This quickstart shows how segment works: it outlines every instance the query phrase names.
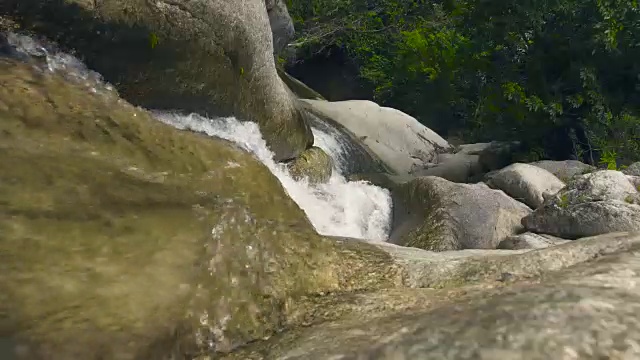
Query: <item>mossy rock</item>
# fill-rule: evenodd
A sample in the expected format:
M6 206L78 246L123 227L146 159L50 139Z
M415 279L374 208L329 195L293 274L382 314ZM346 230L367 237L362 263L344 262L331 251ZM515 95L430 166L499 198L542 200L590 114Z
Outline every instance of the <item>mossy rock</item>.
M288 168L293 178L298 179L307 178L310 183L324 183L328 182L332 174L333 164L333 159L320 148L316 147L311 147L303 152L298 158L288 163Z
M92 93L84 84L73 85L62 77L16 61L0 58L0 271L0 333L23 346L23 358L128 359L192 358L199 354L229 350L299 323L300 314L311 312L315 302L297 302L299 296L392 286L397 281L398 271L386 253L363 242L341 243L317 235L299 207L290 199L276 178L257 159L227 142L184 131L178 131L152 118L148 113L119 99L115 93L102 90Z
M235 115L242 120L258 122L267 142L278 160L292 159L313 143L313 135L298 107L297 101L278 77L273 56L272 35L264 0L248 0L238 4L224 0L175 2L135 0L104 0L99 2L83 0L3 0L0 4L0 15L14 19L23 29L48 37L81 57L91 69L101 73L130 103L153 109L169 109L221 116Z

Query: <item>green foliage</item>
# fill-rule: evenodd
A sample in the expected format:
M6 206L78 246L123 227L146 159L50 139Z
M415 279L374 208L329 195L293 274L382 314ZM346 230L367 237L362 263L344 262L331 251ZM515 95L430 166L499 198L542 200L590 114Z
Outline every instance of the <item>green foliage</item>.
M616 152L612 151L606 151L602 153L600 160L600 164L606 165L607 166L607 170L618 170L617 161L617 156Z
M569 201L568 196L566 193L562 193L559 198L558 205L559 207L564 209L568 207L569 205Z
M298 37L295 43L301 57L311 57L334 46L344 48L359 67L362 80L374 89L373 100L403 110L444 135L462 133L468 141L501 140L520 140L548 157L580 156L594 164L603 152L616 152L620 163L628 163L640 157L640 43L640 13L637 0L566 0L527 2L512 0L498 2L459 0L434 1L369 0L289 0L289 9L295 21Z

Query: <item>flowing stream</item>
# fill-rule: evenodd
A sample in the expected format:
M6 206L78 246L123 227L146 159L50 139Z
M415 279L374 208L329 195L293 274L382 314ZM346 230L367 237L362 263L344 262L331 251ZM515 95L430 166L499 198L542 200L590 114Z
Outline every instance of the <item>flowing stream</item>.
M168 112L154 112L158 120L182 130L187 130L204 133L210 136L229 140L255 155L279 180L289 195L300 207L320 234L358 238L374 241L386 241L389 233L392 204L389 191L361 181L347 181L345 177L349 173L364 170L357 168L363 163L357 157L362 151L346 134L342 133L334 126L315 118L312 127L316 145L326 151L334 160L333 174L328 183L312 185L305 180L297 181L291 177L285 165L276 163L273 159L273 153L268 149L256 123L239 121L234 118L208 118L194 114L186 115ZM90 91L114 91L113 87L103 81L99 74L90 70L80 61L74 57L58 50L52 45L24 35L8 34L8 43L15 48L15 55L35 59L40 59L47 71L58 72L74 80L83 82L89 86Z
M310 185L306 180L296 181L290 175L285 165L276 163L273 159L273 153L268 149L257 124L250 122L241 122L234 118L222 118L210 119L195 114L185 115L157 112L156 117L161 121L177 128L205 133L210 136L222 138L233 142L255 155L278 178L289 195L305 212L317 231L321 234L359 238L375 241L383 241L387 239L390 225L391 207L391 199L388 190L377 187L361 181L351 182L346 180L343 172L346 150L333 136L317 128L313 128L315 145L326 151L334 159L333 175L327 184Z

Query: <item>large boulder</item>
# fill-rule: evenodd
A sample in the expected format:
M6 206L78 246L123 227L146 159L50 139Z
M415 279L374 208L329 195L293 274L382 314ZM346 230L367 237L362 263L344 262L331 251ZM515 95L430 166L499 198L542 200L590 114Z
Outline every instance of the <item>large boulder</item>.
M531 165L520 163L515 163L499 170L486 175L485 181L490 187L501 190L513 198L524 203L534 209L542 205L544 201L543 194L552 195L556 193L566 185L552 174L542 168Z
M287 164L290 174L296 179L306 178L311 183L324 183L328 182L332 174L333 166L332 158L321 149L317 147L311 147L303 152L298 158Z
M396 244L437 251L464 249L495 249L504 238L515 234L522 229L521 219L532 211L527 206L507 196L501 191L491 189L484 184L460 184L451 182L441 178L428 176L418 178L400 185L393 191L394 205L393 229L389 240Z
M0 57L0 265L0 338L10 337L19 350L18 359L146 359L193 358L198 354L227 351L301 322L301 316L314 309L317 294L393 286L400 275L391 258L382 251L363 242L340 243L318 235L305 216L266 167L248 153L227 142L184 131L179 131L152 118L145 110L129 105L107 88L86 84L84 79L74 82L45 68ZM308 294L309 301L295 300Z
M427 277L433 277L451 264L461 264L460 273L473 274L491 269L485 284L443 289L402 289L361 294L349 297L341 307L350 306L351 312L333 321L291 330L269 340L254 343L224 359L387 359L589 359L593 358L632 359L640 357L640 348L635 346L640 336L640 256L635 250L640 243L640 234L617 233L586 239L555 247L512 256L497 256L479 264L470 259L453 258L434 263L421 271L418 265L414 270ZM414 249L412 262L416 263L423 252ZM577 257L587 263L575 264ZM406 258L408 264L412 255L403 254Z
M543 233L569 239L596 235L618 231L631 231L640 230L640 205L638 205L638 192L635 187L623 173L611 170L604 170L577 176L564 188L556 194L547 198L543 205L521 221L527 230L538 233Z
M398 110L380 106L373 102L357 100L331 102L316 100L302 100L309 111L320 117L337 123L346 128L368 147L393 171L400 175L407 174L416 168L420 168L434 161L439 153L450 151L450 145L440 136L420 123L414 118Z
M594 166L583 163L577 160L565 160L561 161L547 160L536 161L529 164L539 167L548 171L560 179L561 181L566 182L570 181L574 176L583 174L597 170Z
M90 68L100 73L117 88L121 95L134 104L155 109L170 109L222 116L234 115L243 120L255 121L259 124L270 148L275 152L277 160L292 159L313 143L313 136L294 99L277 75L273 53L272 33L264 0L241 0L232 2L221 0L170 1L114 0L91 1L83 0L5 0L0 3L0 15L15 19L24 29L49 37L63 47L80 55Z
M277 55L284 49L293 38L295 33L293 22L290 16L286 5L285 0L265 0L265 3L272 33L274 53Z

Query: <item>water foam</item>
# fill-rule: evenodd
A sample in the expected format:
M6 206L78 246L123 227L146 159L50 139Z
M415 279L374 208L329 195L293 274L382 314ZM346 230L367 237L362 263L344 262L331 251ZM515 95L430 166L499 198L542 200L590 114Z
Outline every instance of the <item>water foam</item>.
M293 200L304 210L311 222L320 234L358 238L374 241L385 241L388 237L391 213L391 199L388 191L364 182L348 182L343 174L347 171L350 154L348 141L342 138L346 136L327 124L319 122L313 129L316 145L326 151L334 160L335 166L333 174L327 184L310 185L306 180L297 181L292 178L285 165L276 163L273 159L273 153L268 149L257 124L250 122L241 122L234 118L222 118L210 119L194 114L185 116L172 113L156 112L157 118L161 121L180 129L195 131L232 141L253 154L274 173ZM45 70L62 74L71 80L83 82L91 92L104 91L117 93L113 87L102 79L101 75L88 69L82 62L73 56L60 51L53 44L24 35L9 32L7 40L19 54L35 59L43 59ZM239 166L230 162L229 166Z
M305 180L297 181L292 178L285 165L277 163L273 160L273 153L269 150L257 124L252 122L241 122L234 118L221 118L211 119L194 114L186 115L156 112L156 117L161 121L177 128L199 132L231 141L255 155L279 180L289 195L303 210L318 232L324 235L340 236L358 238L374 241L385 241L388 237L391 212L391 198L388 190L377 187L361 181L350 182L345 179L340 169L343 158L343 151L338 143L327 133L315 128L313 130L317 146L326 151L334 160L335 166L333 174L328 183L312 185Z

